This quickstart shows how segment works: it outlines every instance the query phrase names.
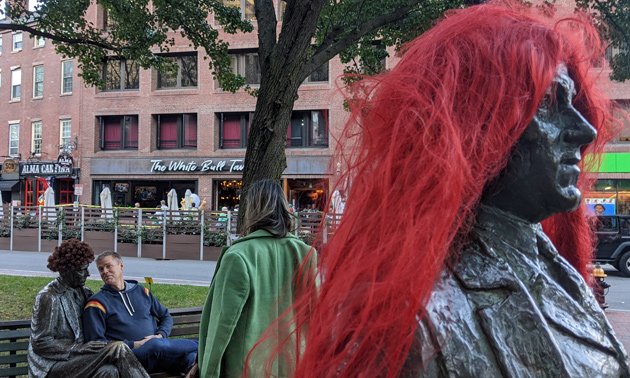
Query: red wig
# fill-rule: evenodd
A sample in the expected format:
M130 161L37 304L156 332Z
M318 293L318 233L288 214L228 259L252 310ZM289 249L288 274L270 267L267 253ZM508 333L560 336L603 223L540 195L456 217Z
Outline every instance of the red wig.
M574 104L599 132L598 141L585 152L601 150L609 135L609 105L594 86L594 78L588 73L594 52L601 53L597 32L588 22L577 18L555 22L523 8L486 4L452 12L430 30L407 45L402 59L389 73L360 81L364 96L350 100L353 115L343 134L359 140L348 163L348 176L351 186L342 223L329 243L320 253L321 283L316 304L306 292L296 300L295 314L297 339L306 341L305 348L297 353L295 377L344 377L397 376L406 358L415 328L440 273L458 254L474 222L475 212L485 188L506 166L514 146L532 119L560 64L565 63L578 91ZM545 229L563 254L583 275L592 252L592 245L584 210L554 216L545 222Z

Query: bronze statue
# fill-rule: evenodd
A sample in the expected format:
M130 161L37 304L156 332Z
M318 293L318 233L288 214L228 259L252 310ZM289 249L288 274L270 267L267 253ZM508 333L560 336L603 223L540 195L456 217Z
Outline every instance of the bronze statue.
M576 89L565 65L560 63L549 93L519 140L502 175L486 189L470 237L470 241L453 267L443 271L435 286L424 317L420 322L404 374L415 377L456 376L509 376L562 377L595 376L616 377L629 375L626 353L582 277L558 252L538 223L556 213L576 210L581 197L577 184L582 147L594 141L597 132L573 105Z
M35 299L31 328L31 335L28 352L29 377L125 377L132 378L149 377L130 349L123 342L92 342L84 343L81 316L84 304L93 292L84 286L85 281L89 275L88 266L94 259L94 253L89 245L74 239L70 239L54 249L48 260L48 269L59 272L59 276L40 291Z
M595 157L611 137L611 103L597 88L591 66L603 53L596 28L578 15L557 20L511 3L500 5L489 3L449 12L444 19L404 48L404 56L389 72L360 81L349 102L353 113L343 135L354 135L353 146L340 146L341 158L349 151L347 181L352 183L342 221L320 255L321 284L298 294L291 323L283 320L302 342L292 350L289 342L282 340L269 357L268 365L293 351L296 377L630 377L626 353L588 287L588 266L593 254L592 232L580 192L590 184L579 172L588 153Z

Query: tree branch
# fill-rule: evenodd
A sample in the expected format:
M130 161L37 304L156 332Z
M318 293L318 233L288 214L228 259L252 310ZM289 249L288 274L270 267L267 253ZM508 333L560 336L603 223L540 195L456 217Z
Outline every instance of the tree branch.
M277 21L273 4L271 0L256 0L254 4L255 6L255 11L258 27L258 38L259 44L258 53L261 70L265 70L268 64L267 62L276 44L276 35Z
M375 18L356 26L345 34L341 34L341 28L334 28L317 50L314 53L309 62L304 67L303 72L305 77L323 64L331 59L353 43L360 39L364 35L385 25L404 19L418 3L416 2L398 8L389 13ZM344 36L339 39L336 38L340 35Z
M56 41L71 44L76 44L89 45L112 51L122 51L123 49L104 43L105 42L81 38L73 38L61 36L49 33L50 32L41 31L27 25L11 23L0 23L0 30L26 31L31 34L47 38Z
M630 37L627 33L626 30L617 23L614 16L610 13L609 9L609 5L605 4L598 0L595 0L595 2L598 6L598 10L604 14L606 23L610 26L621 36L623 41L630 44Z

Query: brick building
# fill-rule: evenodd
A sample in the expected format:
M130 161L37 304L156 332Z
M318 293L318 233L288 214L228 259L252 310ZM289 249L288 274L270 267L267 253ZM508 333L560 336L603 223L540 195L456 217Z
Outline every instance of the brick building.
M3 201L18 200L27 205L35 203L48 183L52 184L59 203L69 203L76 199L70 194L74 184L82 184L81 203L98 204L100 191L107 185L111 188L114 205L131 206L137 201L144 207L155 207L171 188L175 188L181 198L187 188L207 201L210 208L234 207L238 202L248 126L255 108L255 98L244 92L230 93L222 90L212 76L202 51L191 50L186 41L178 38L169 55L177 65L176 71L165 73L140 69L133 63L112 58L104 64L103 73L106 84L104 89L86 87L78 76L75 62L67 61L55 54L52 44L48 40L40 47L24 32L20 48L11 48L18 33L3 32L0 60L0 123L5 131L0 133L0 155L19 161L20 172L2 174ZM343 70L342 64L336 58L311 75L300 88L287 137L287 168L283 175L285 190L297 209L314 206L323 210L335 173L329 171L335 137L347 118L337 81ZM222 36L230 45L234 68L255 88L260 79L256 53L257 37L255 33ZM107 18L102 9L93 6L86 16L106 29ZM71 170L61 168L56 161L60 151L68 151L74 163ZM20 91L19 96L10 97L12 92Z
M3 165L0 187L3 202L15 200L24 205L35 205L48 184L55 189L57 203L70 203L77 200L85 204L99 204L99 192L106 186L111 188L114 205L131 206L137 201L144 207L155 207L171 188L175 188L180 198L188 188L205 200L211 209L233 208L238 202L247 131L255 106L255 98L242 91L235 94L223 91L213 79L202 51L191 50L186 41L178 37L169 55L177 65L176 71L165 73L140 69L133 63L113 58L104 63L103 73L106 84L103 90L85 86L78 75L77 63L56 55L51 42L32 38L27 34L4 31L0 34L0 159ZM336 162L331 162L336 137L347 118L338 84L343 67L338 59L333 59L310 76L300 88L287 137L287 168L283 176L287 196L297 209L314 206L323 209L337 173ZM590 203L614 203L614 212L630 213L630 124L608 148L596 190L586 196ZM243 75L253 88L260 80L256 54L257 37L255 33L222 36L230 45L234 70ZM603 87L613 99L627 108L630 103L630 84L612 83ZM92 6L86 16L97 25L107 29L107 14L97 6ZM244 18L253 16L252 0L234 1L241 6ZM82 184L82 195L74 196L74 184ZM594 73L607 78L606 68Z

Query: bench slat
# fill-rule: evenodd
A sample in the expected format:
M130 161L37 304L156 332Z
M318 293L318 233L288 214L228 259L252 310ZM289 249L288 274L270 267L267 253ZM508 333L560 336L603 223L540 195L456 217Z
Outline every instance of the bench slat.
M26 351L28 347L28 339L30 336L30 320L18 320L14 321L0 321L0 350L3 354L0 359L0 376L19 376L28 374L28 366L8 367L4 367L10 364L27 364L27 354L7 354L7 352L19 352ZM174 327L170 336L177 337L181 337L198 338L199 324L201 317L201 307L194 307L192 308L174 309L170 312L173 317Z
M6 376L10 377L13 376L27 375L28 373L28 369L27 365L22 367L15 367L4 369L0 369L0 373L1 372L3 377Z
M0 340L17 339L26 339L30 338L30 329L26 330L27 329L22 329L22 330L0 331Z
M174 324L182 324L195 323L199 323L199 322L201 318L201 314L196 314L198 315L188 315L173 317Z
M11 355L8 355L0 356L0 365L7 364L14 364L22 362L27 362L27 355L25 354L15 354Z
M7 352L14 351L27 350L29 342L27 341L21 341L19 342L8 342L0 343L0 352Z
M168 337L182 336L197 335L199 331L199 327L197 326L189 326L191 327L186 327L174 328L171 333L172 334Z
M29 328L30 330L31 321L29 320L13 320L9 321L0 321L0 330L8 329L10 330L14 329Z

